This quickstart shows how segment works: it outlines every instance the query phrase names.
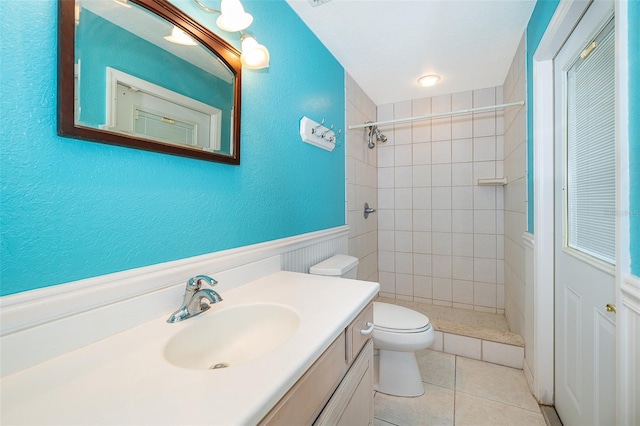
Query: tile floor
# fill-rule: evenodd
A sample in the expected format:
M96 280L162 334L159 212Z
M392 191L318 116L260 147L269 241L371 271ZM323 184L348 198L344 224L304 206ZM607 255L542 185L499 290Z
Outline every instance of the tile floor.
M415 398L399 398L376 392L374 399L375 426L446 425L492 425L538 425L542 426L546 425L542 412L529 390L523 371L511 368L431 350L423 350L416 353L425 389L425 394Z

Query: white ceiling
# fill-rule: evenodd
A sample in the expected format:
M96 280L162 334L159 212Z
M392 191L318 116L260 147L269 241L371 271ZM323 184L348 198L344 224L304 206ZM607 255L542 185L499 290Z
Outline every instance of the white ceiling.
M376 105L502 85L535 4L534 0L333 0L315 7L307 0L287 0L287 2L336 58ZM424 74L436 74L442 77L436 86L425 88L418 85L417 79Z

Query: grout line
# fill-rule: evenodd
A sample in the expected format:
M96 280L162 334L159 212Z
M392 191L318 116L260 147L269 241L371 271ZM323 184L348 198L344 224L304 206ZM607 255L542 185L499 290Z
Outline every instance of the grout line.
M460 393L471 396L476 398L494 402L500 404L517 408L530 412L538 413L540 410L539 406L536 407L536 409L531 409L510 403L491 398L467 392L461 391L460 392Z
M452 426L455 426L456 420L456 414L457 394L458 396L457 389L457 374L458 366L457 359L458 361L458 357L457 354L454 358L454 379L453 384L454 396L453 413L452 422Z

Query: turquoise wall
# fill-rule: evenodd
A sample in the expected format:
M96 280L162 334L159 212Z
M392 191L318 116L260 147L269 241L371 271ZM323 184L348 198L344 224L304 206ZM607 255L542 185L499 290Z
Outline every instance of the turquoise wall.
M634 275L640 276L640 0L633 0L628 2L628 26L629 76L629 132L630 196L630 237L631 270Z
M527 91L527 204L528 208L527 215L527 231L534 234L534 185L533 172L534 168L533 159L533 146L535 142L535 136L533 133L533 56L538 46L559 3L559 0L538 0L533 11L526 29L526 69Z
M330 153L302 142L298 134L299 120L304 114L316 120L325 119L344 129L344 70L283 0L242 2L255 19L250 31L271 51L271 65L269 69L243 72L241 166L233 166L59 137L56 133L57 6L54 0L1 0L0 5L0 79L0 113L4 124L0 128L0 157L1 295L9 294L95 276L343 225L345 216L345 194L344 145ZM196 10L193 16L215 29L215 16ZM227 34L223 36L239 47L239 34ZM179 2L190 14L192 2Z

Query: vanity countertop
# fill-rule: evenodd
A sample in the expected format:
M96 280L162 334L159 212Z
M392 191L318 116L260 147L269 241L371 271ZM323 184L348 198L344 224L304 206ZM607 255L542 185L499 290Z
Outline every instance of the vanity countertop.
M223 425L254 424L261 420L342 331L377 294L380 286L376 283L280 271L221 294L224 300L201 315L179 323L169 324L166 319L170 313L139 326L40 364L5 377L0 381L2 424L127 425L176 425L217 424ZM299 327L288 341L269 353L248 363L217 370L193 370L176 367L165 360L163 353L165 345L179 331L206 317L209 313L235 306L255 303L270 303L284 305L296 311L300 318ZM32 350L39 350L35 342Z

